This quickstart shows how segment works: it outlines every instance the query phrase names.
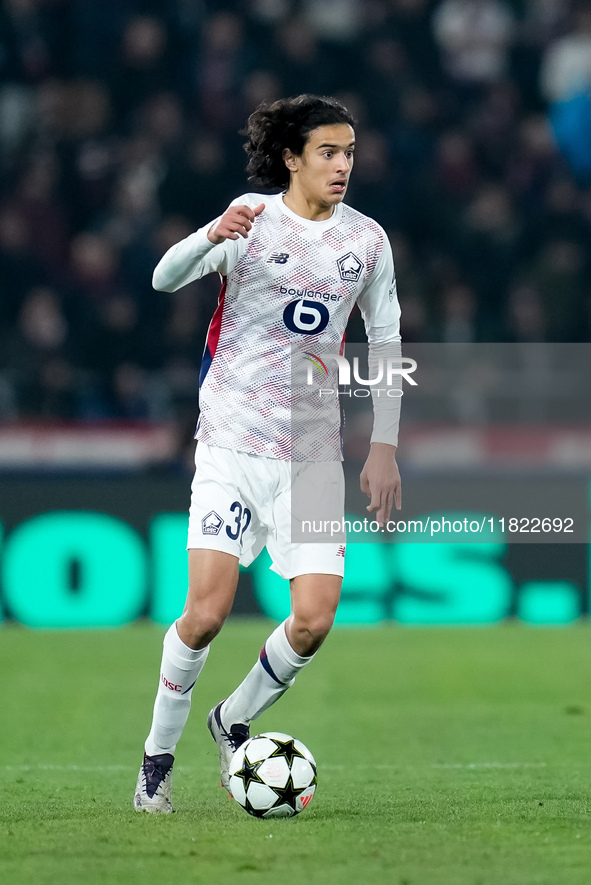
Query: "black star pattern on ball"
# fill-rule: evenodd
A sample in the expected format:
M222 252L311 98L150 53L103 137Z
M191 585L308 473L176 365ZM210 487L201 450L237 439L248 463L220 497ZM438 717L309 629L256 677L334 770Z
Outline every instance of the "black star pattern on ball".
M247 791L249 786L252 782L259 783L265 783L258 774L259 762L250 763L245 757L243 767L235 773L237 777L243 778L245 792Z
M276 749L270 754L269 758L284 756L287 760L289 766L291 767L294 758L306 758L295 746L293 739L282 741L276 738L273 738L274 743L277 745Z
M295 788L291 774L285 787L282 788L280 796L273 807L275 807L287 804L296 812L296 801L299 796L304 790L306 788Z

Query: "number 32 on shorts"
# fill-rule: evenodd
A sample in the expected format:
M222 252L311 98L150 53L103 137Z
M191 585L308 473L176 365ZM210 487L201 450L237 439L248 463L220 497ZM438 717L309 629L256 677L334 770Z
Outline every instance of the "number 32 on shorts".
M230 512L235 514L233 523L226 526L226 532L229 538L236 541L240 536L240 541L251 520L251 512L248 508L243 506L239 501L235 501L230 507Z

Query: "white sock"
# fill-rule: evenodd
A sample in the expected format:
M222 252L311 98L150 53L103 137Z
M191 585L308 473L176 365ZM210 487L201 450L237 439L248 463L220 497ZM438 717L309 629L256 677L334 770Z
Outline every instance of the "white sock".
M302 657L296 654L287 639L284 622L278 626L268 639L262 649L258 661L240 685L225 701L221 711L224 727L230 729L233 724L240 723L248 725L280 698L294 682L297 674L314 656Z
M178 635L175 622L164 636L160 681L155 702L151 729L145 744L145 752L151 756L167 753L174 754L176 746L189 715L193 687L205 663L209 650L209 645L200 650L194 650L185 645Z

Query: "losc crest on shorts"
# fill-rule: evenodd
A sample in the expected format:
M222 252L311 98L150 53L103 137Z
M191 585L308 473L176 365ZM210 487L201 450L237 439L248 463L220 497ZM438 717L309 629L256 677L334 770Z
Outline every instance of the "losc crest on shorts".
M331 499L342 517L344 506L344 483L341 462L322 463L310 462L294 465L290 462L211 446L199 441L196 449L195 462L196 468L191 490L191 502L189 514L188 549L214 549L237 556L242 566L250 565L266 545L272 560L272 569L287 579L303 574L328 574L343 575L345 547L342 539L320 543L295 543L291 541L294 509L301 510L302 494L293 495L294 484L304 489L313 487L318 500Z

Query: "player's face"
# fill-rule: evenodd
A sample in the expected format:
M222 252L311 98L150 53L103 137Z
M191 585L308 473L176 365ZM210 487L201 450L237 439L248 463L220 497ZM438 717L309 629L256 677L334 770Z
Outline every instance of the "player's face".
M352 167L355 142L354 130L347 124L338 124L318 127L310 133L301 156L290 155L286 162L291 173L290 190L295 187L309 203L315 203L319 206L331 207L342 201L346 192Z

